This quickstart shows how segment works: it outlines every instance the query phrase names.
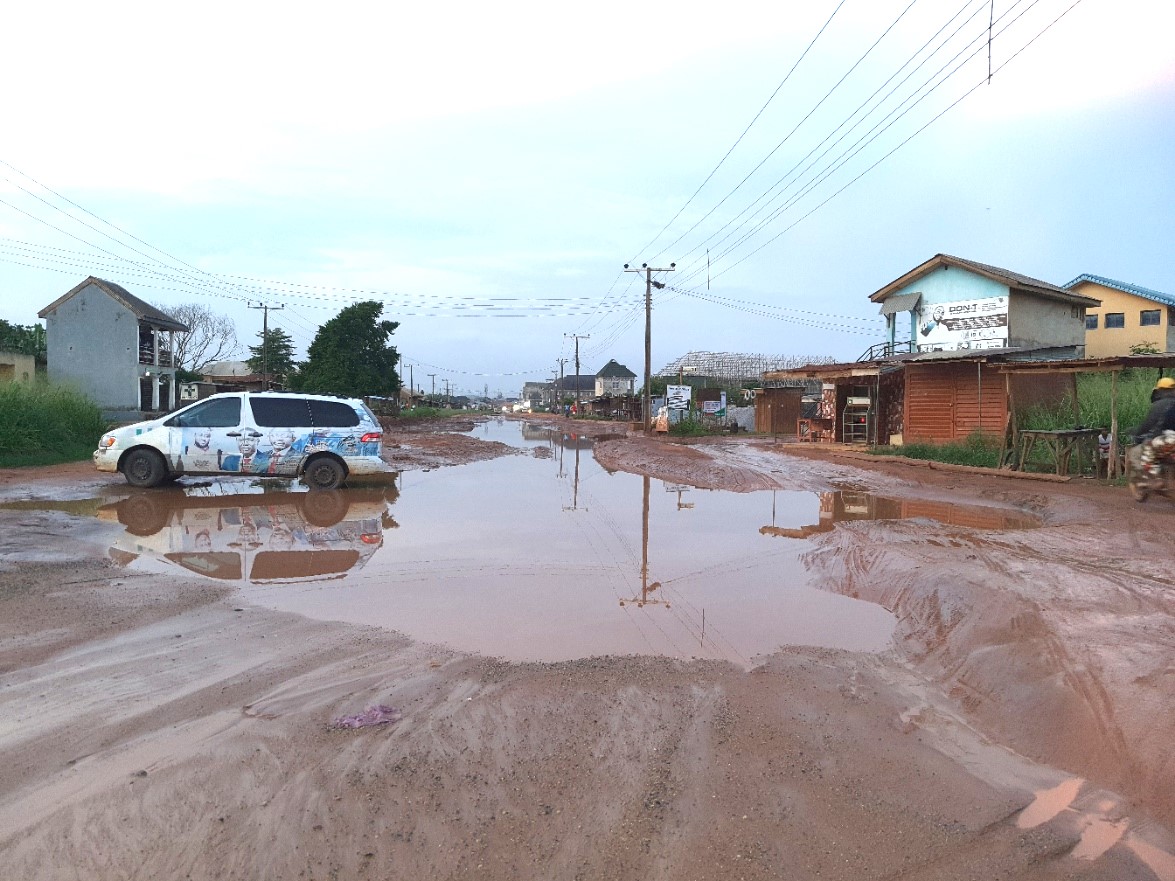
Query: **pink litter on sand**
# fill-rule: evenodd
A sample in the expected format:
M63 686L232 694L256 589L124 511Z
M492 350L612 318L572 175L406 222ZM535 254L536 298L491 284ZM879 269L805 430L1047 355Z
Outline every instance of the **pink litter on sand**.
M400 711L395 708L384 705L372 705L359 714L341 716L331 721L330 728L340 730L355 729L397 722L403 717Z

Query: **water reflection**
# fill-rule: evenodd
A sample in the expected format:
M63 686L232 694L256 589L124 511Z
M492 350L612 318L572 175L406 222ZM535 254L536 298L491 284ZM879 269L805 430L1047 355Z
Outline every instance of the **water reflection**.
M760 527L760 534L793 538L805 538L817 533L830 532L840 522L868 520L928 519L943 524L970 529L993 530L1034 528L1040 525L1036 517L1014 510L983 506L961 505L945 502L922 499L898 499L882 497L868 492L844 490L818 493L819 503L818 517L815 521L793 526L777 525L776 493L772 492L772 524Z
M257 584L284 583L337 579L363 568L383 543L383 531L398 527L387 508L398 497L395 486L372 489L347 489L325 492L284 492L238 483L215 481L209 484L137 493L98 509L98 519L122 524L127 532L111 546L110 558L124 566L134 561L153 560L213 579Z

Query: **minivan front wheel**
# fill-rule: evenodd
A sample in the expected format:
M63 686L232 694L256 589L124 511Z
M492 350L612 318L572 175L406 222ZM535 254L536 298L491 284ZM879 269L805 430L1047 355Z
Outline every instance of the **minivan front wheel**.
M335 459L328 456L323 456L312 460L306 467L303 476L304 481L311 489L322 490L333 490L341 486L347 476L344 466Z
M153 450L145 449L138 449L129 453L122 467L125 478L132 486L148 488L158 486L167 476L167 468L162 456Z

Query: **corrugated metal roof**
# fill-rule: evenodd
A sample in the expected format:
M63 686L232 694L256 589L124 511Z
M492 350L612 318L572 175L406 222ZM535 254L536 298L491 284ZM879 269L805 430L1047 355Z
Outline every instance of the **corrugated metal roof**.
M922 294L919 292L899 295L892 295L885 299L881 306L880 314L886 316L915 309L921 299Z
M93 284L127 308L139 320L159 328L179 332L188 332L188 326L167 315L155 307L136 297L119 284L91 276L39 312L38 316L43 318L87 286Z
M1084 282L1088 282L1142 297L1149 300L1169 306L1175 307L1175 296L1153 290L1136 285L1099 276L1088 274L1082 274L1065 285L1065 289L1070 289Z
M915 281L940 267L955 266L992 279L1008 286L1012 289L1034 293L1041 296L1091 308L1100 304L1097 300L1038 279L998 267L944 254L937 255L881 288L869 297L874 302L883 302L897 290Z

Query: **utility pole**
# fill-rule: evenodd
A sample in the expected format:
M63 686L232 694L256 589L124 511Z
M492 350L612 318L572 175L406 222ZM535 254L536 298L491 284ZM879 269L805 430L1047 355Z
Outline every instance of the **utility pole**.
M580 339L590 339L590 335L564 334L565 337L572 337L575 341L575 357L576 413L578 419L582 411L580 381L580 372L579 343Z
M450 382L447 378L443 380L445 384L445 389L446 405L449 405L451 403Z
M644 389L642 404L645 431L649 432L651 428L651 398L650 394L651 372L651 292L654 285L660 289L665 287L664 283L654 282L651 277L653 272L669 272L675 270L675 263L671 263L667 269L650 267L643 263L641 269L631 269L628 264L624 264L624 272L644 272L646 276L646 289L645 312L646 316L645 331L645 356Z
M247 308L263 310L263 334L262 359L263 363L262 378L262 391L267 390L268 380L268 311L272 310L277 311L284 309L284 304L273 306L263 303L255 305L250 303Z
M414 399L415 395L414 378L413 365L409 363L410 377L410 405Z
M564 386L564 366L567 361L565 358L558 359L559 369L559 379L557 388L560 396ZM561 412L562 407L560 399L558 408Z
M436 374L428 374L432 382L431 387L430 397L435 398L435 380Z

